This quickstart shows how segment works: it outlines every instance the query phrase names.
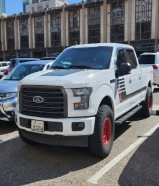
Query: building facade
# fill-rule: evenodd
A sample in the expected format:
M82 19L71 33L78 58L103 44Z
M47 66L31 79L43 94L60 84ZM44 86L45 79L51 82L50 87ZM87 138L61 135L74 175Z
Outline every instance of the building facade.
M65 5L61 7L52 9L45 9L45 11L37 12L32 12L25 14L10 16L6 18L1 15L0 24L0 58L6 60L15 57L39 57L50 56L57 52L60 52L64 49L72 45L89 43L110 42L126 43L132 45L135 49L138 55L144 52L153 52L158 51L159 47L159 0L153 0L102 0L104 1L89 2L70 5L69 6Z
M5 13L6 13L6 5L5 2L6 4L5 0L0 0L0 14Z
M23 0L23 11L24 13L32 11L33 12L43 11L46 8L52 8L59 7L65 4L66 3L67 5L67 0Z

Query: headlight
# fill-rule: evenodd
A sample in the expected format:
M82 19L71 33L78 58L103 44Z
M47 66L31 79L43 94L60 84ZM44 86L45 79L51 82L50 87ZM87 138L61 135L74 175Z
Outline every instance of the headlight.
M15 97L17 96L17 92L12 92L14 93L0 93L0 100L4 100Z
M77 103L74 103L74 109L77 110L88 109L89 107L89 98L91 94L92 90L92 88L88 87L90 88L84 88L72 89L73 93L74 96L77 97L81 97L81 102Z

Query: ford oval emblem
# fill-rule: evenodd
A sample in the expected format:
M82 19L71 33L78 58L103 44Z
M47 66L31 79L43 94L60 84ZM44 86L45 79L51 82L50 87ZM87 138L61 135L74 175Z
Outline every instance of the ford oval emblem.
M44 100L45 99L40 96L35 96L34 98L33 96L33 101L36 103L42 103Z

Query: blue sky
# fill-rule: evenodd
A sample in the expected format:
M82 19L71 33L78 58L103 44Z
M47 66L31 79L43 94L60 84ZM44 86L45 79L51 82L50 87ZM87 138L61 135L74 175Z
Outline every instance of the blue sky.
M8 15L12 15L16 13L17 14L21 12L22 12L22 0L6 0L6 14ZM69 5L70 4L74 3L81 2L81 0L68 0Z

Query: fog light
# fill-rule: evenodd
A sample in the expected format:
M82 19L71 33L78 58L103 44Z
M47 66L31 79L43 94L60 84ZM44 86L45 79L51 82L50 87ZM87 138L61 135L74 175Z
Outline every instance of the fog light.
M72 131L82 131L85 127L85 123L83 122L73 122L72 125Z

